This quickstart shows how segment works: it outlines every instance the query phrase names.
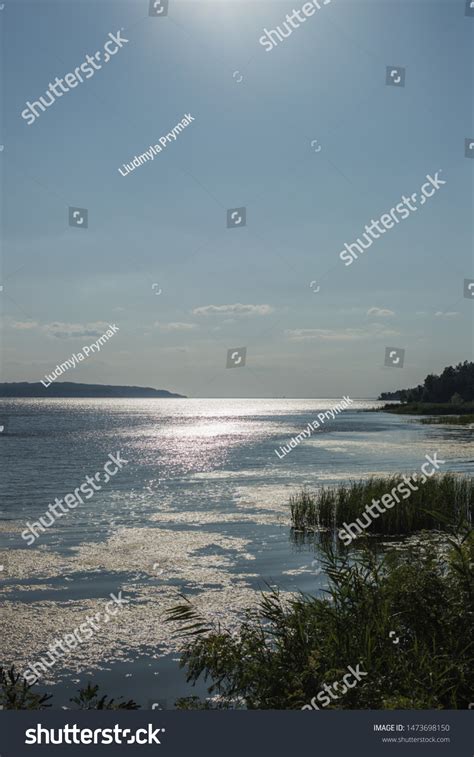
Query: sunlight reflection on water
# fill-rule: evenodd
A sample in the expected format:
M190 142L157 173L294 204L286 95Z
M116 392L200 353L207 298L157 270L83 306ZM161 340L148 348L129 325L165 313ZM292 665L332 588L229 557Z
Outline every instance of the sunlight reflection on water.
M208 612L233 622L267 581L282 586L284 591L317 591L325 580L309 547L298 548L289 540L288 498L303 486L314 487L378 473L416 471L426 455L438 450L447 461L445 470L471 471L470 430L417 424L416 419L364 411L378 404L361 400L302 441L281 460L274 451L299 434L319 414L341 400L13 400L1 402L1 413L9 418L9 433L0 440L5 473L0 489L4 506L0 523L1 555L7 566L1 584L4 591L6 627L14 622L15 634L4 633L4 659L23 663L46 648L52 637L77 625L77 618L93 610L109 592L124 586L134 596L131 609L118 626L110 625L101 637L77 651L69 666L80 672L107 661L156 659L156 649L175 654L168 627L163 625L163 608L175 602L177 591L190 591ZM30 549L20 537L25 521L37 519L56 497L62 497L103 467L109 453L119 451L130 462L88 502L58 521ZM137 670L144 692L151 686L145 664Z

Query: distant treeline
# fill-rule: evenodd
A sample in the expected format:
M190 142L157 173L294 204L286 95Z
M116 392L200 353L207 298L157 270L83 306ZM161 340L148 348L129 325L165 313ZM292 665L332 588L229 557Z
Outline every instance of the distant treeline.
M13 382L11 383L0 383L0 398L12 397L33 397L64 398L68 397L75 398L176 398L183 396L164 390L147 387L86 384L71 382L56 382L47 387L40 382L31 383L25 382Z
M440 375L431 374L426 377L424 383L413 388L381 393L379 400L399 400L404 403L422 402L435 403L445 403L449 402L458 403L474 401L474 362L465 361L455 366L446 367Z

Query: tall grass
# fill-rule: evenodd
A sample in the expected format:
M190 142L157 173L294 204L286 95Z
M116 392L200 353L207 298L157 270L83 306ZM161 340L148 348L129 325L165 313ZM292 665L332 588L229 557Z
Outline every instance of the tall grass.
M431 477L423 484L418 479L413 485L419 487L417 491L412 491L409 497L405 499L398 493L400 502L373 519L372 523L367 529L367 533L396 534L407 534L423 529L434 529L445 530L447 523L471 523L474 504L474 479L448 473ZM346 523L355 522L363 513L366 505L370 505L374 499L380 502L384 494L389 494L400 485L404 483L400 475L374 477L363 481L353 481L346 485L328 488L324 487L316 493L312 494L306 490L290 498L290 505L292 526L298 530L336 529Z
M437 424L460 425L467 425L474 424L474 414L465 414L467 415L446 416L442 416L430 417L421 419L421 423L426 424Z

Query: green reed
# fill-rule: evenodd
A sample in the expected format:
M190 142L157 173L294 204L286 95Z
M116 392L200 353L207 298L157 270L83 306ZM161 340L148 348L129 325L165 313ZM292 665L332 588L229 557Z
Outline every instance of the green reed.
M419 486L418 490L411 491L408 497L403 499L397 488L404 483L401 475L379 476L334 487L324 487L312 494L307 489L290 498L291 521L293 528L300 530L337 529L345 523L354 522L374 500L381 502L383 496L396 490L400 501L373 520L372 524L366 529L366 533L389 534L408 534L421 529L434 529L445 530L447 524L471 522L474 503L474 479L449 473L428 478L423 485L420 480L413 481L413 486Z

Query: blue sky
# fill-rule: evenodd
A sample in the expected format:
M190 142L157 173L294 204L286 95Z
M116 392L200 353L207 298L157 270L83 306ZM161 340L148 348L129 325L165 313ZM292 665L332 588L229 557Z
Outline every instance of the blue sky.
M273 29L304 2L183 2L171 0L167 18L148 17L148 0L129 2L8 2L0 13L4 46L2 153L3 206L2 381L38 381L115 322L121 330L102 350L65 375L63 380L155 386L194 396L375 396L381 391L417 384L425 375L472 356L472 303L463 297L463 278L473 278L473 162L464 156L464 140L474 135L472 115L472 46L474 19L465 16L465 0L442 2L330 2L268 53L259 43L264 28ZM388 211L439 171L446 184L421 208L388 232L349 268L338 258L343 246L360 236L366 224ZM105 44L108 34L121 30L128 43L98 72L58 100L29 127L21 115L27 101L36 101L56 78L71 72ZM168 132L188 113L196 119L158 157L123 178L117 170ZM247 345L247 365L239 370L225 368L227 348ZM226 209L246 206L246 228L226 229ZM68 206L88 208L89 228L68 227ZM385 86L386 66L406 67L406 87ZM386 346L406 349L403 369L383 366Z

